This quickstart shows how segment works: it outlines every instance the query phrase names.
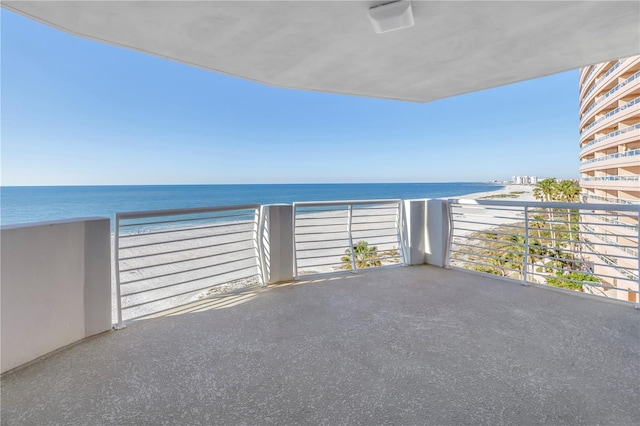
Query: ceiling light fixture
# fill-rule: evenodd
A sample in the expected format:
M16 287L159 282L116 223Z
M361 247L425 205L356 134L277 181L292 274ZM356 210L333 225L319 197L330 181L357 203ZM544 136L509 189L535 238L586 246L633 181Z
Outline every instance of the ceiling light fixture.
M376 33L382 33L410 27L414 25L414 19L410 0L400 0L393 2L375 6L369 9L369 17L372 25Z

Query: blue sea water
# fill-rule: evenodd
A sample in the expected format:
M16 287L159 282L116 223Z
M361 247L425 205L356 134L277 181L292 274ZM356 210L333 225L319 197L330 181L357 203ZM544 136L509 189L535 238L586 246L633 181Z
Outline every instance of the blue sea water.
M249 204L289 203L303 201L384 199L398 198L405 199L455 197L472 193L498 190L501 186L485 183L377 183L373 184L263 184L241 185L163 185L141 186L56 186L34 187L0 187L0 221L2 225L85 217L103 216L112 218L118 212Z

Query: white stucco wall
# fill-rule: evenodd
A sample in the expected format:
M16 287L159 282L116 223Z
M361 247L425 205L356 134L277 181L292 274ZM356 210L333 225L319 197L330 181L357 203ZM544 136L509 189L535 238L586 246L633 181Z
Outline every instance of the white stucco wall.
M1 325L0 368L4 372L81 339L110 329L111 323L110 260L110 221L105 218L92 218L2 227L0 239L0 319Z
M445 267L449 232L449 225L447 205L447 200L430 199L426 201L426 238L425 245L426 263L435 266Z
M293 260L293 209L292 205L278 204L276 205L267 205L263 207L263 211L266 215L265 226L265 237L263 241L265 245L265 281L267 284L292 280L294 275Z

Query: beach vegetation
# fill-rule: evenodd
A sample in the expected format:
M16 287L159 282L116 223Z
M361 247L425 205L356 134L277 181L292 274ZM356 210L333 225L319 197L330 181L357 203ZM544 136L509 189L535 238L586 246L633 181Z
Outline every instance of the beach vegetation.
M566 273L559 271L557 271L554 276L546 278L546 283L552 286L579 291L583 291L583 286L585 283L596 282L600 282L594 275L573 271Z
M347 249L345 252L346 256L341 257L342 269L352 270L352 262L351 255L353 250L354 261L357 269L382 266L381 256L376 246L370 246L367 241L359 241L354 245L352 249Z
M525 191L512 191L512 192L504 194L496 194L480 197L480 199L498 199L511 198L516 199L514 198L519 198L520 195L525 193Z

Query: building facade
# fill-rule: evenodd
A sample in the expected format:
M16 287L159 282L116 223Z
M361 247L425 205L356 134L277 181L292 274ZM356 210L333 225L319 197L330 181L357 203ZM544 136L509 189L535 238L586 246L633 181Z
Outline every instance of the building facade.
M581 69L579 87L580 113L580 183L583 202L593 203L640 204L640 55L593 65ZM638 215L630 213L622 215L607 211L599 211L582 220L585 260L604 285L616 288L600 290L606 296L636 302L638 285Z

